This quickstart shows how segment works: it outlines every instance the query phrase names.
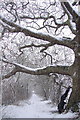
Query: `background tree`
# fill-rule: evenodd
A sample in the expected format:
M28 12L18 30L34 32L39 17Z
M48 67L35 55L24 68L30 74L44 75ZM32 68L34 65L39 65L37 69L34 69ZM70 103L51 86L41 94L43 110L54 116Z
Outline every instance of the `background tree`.
M51 73L66 75L71 76L73 80L72 94L71 95L67 109L68 109L78 102L80 101L80 61L80 29L79 25L80 21L80 17L78 11L76 12L71 5L71 2L67 1L68 2L54 1L50 0L44 1L45 0L40 1L34 0L30 0L23 2L24 1L19 1L13 0L15 1L5 1L0 3L0 9L1 15L0 15L1 35L1 41L2 43L4 39L4 43L10 41L10 45L9 45L8 49L10 49L10 55L6 50L0 59L5 63L3 64L7 64L11 65L10 72L6 73L4 71L4 75L2 75L1 79L6 79L14 75L18 72L21 72L34 75L48 75ZM35 49L40 48L39 52L40 52L39 56L39 60L42 54L45 57L47 57L46 62L45 67L42 65L40 69L38 65L36 69L34 65L33 68L28 68L32 66L27 65L25 68L25 64L23 65L20 64L18 60L17 62L14 56L15 52L15 50L12 58L12 52L10 47L14 46L15 41L16 42L18 46L14 47L17 48L17 52L16 56L18 57L23 55L24 53L27 54L24 50L28 48ZM64 58L60 53L60 56L62 56L62 61L60 57L60 61L58 56L57 60L57 64L55 58L50 52L46 52L50 50L52 45L54 49L58 49L59 47L62 49L64 45L64 52L68 50L70 54L72 54L73 57L72 61L68 63L67 60L71 61L65 56ZM24 39L28 42L24 45L20 44L23 40ZM35 57L31 55L31 61ZM36 45L34 41L39 41ZM35 63L35 60L31 62ZM65 57L67 59L63 60ZM55 53L57 54L59 51ZM31 43L29 42L32 41ZM3 44L2 47L3 49Z

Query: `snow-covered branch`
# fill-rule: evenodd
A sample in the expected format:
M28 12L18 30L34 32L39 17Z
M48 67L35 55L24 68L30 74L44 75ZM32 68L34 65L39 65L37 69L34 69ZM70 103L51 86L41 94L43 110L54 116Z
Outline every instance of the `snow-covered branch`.
M2 81L4 79L6 79L16 74L17 72L17 67L14 67L16 68L12 68L14 69L5 75L2 75L1 77Z
M11 77L11 76L16 74L17 72L21 72L34 75L49 75L51 73L56 73L66 75L71 75L70 68L70 66L53 66L53 65L45 67L39 68L30 68L23 65L19 64L15 62L9 62L8 60L4 59L2 59L3 62L11 64L15 66L12 71L7 74L2 76L2 79L5 79Z
M74 29L72 24L71 23L72 18L69 12L65 6L63 2L61 2L61 5L63 9L67 15L68 17L68 21L67 19L66 23L69 27L73 34L76 34L76 30Z
M30 30L23 27L19 25L17 25L17 24L6 19L1 16L0 15L0 20L1 20L6 24L11 27L12 27L12 30L9 32L22 32L27 36L33 37L39 39L50 42L54 45L56 44L66 46L72 49L74 48L74 42L73 44L72 40L68 39L62 39L55 37L52 36L48 34L42 33L35 31Z
M75 21L77 20L75 19L79 16L78 15L75 11L74 9L73 11L73 9L68 2L63 2L63 3L69 12L72 16Z
M25 48L34 47L44 47L39 51L42 52L48 48L48 47L52 46L52 43L45 44L41 44L37 45L33 43L30 43L32 44L21 46L23 47L19 47L19 51L22 52L21 50Z

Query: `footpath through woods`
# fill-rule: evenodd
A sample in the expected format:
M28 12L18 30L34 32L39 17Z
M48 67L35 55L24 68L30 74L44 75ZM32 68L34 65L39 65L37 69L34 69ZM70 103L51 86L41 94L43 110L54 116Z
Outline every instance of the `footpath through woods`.
M65 113L61 114L60 115L57 111L57 107L52 105L50 100L46 101L45 101L41 98L35 94L33 94L31 98L29 99L31 100L26 101L22 101L17 104L13 105L3 106L2 109L2 118L74 118L75 116L76 115L70 112L66 114ZM68 120L70 119L65 119Z

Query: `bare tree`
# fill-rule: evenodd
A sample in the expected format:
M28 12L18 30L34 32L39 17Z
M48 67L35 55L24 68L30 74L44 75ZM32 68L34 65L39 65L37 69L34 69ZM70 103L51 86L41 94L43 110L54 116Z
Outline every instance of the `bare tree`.
M31 48L36 47L41 48L40 52L43 53L45 53L45 56L49 56L51 60L51 65L45 67L39 68L33 68L25 67L25 66L11 60L5 58L1 58L2 61L7 64L12 64L10 65L14 66L10 72L3 75L2 74L2 79L6 79L14 75L18 72L21 72L34 75L48 75L51 73L56 73L64 75L68 75L72 77L73 81L72 93L68 104L67 109L68 109L74 105L76 103L80 101L80 55L80 26L79 28L80 22L80 17L78 13L78 12L75 11L68 1L66 2L58 2L50 0L46 1L45 0L41 1L34 0L29 0L26 2L19 2L15 1L9 2L10 1L1 2L0 7L0 11L1 13L0 18L0 22L2 29L3 27L1 36L2 40L5 36L9 35L13 35L17 34L16 41L17 41L19 36L18 34L25 35L27 39L27 37L35 38L36 42L37 40L41 41L40 44L33 44L33 43L22 46L19 47L19 52L23 54L24 47L25 48L29 47ZM69 48L72 49L75 56L75 58L74 62L70 65L62 65L52 65L52 56L48 53L44 52L51 46L56 46L54 45L64 46ZM8 41L8 36L7 39ZM72 38L71 36L72 34Z

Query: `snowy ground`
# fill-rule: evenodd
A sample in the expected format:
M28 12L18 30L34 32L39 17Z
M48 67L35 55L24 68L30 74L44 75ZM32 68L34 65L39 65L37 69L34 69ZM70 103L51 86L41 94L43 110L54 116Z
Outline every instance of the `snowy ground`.
M50 105L50 101L43 101L40 97L35 94L34 93L29 101L23 101L21 102L17 105L9 105L5 107L3 105L2 110L2 117L5 118L71 118L75 117L75 114L74 114L70 112L66 114L64 113L62 114L58 114L57 109L57 107L53 107L51 103Z

